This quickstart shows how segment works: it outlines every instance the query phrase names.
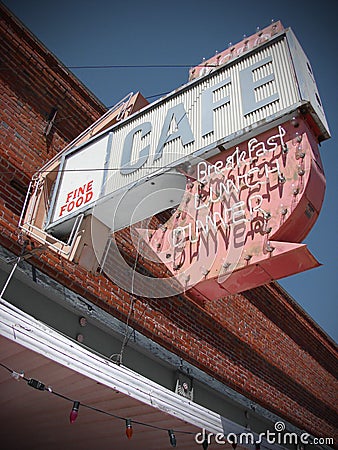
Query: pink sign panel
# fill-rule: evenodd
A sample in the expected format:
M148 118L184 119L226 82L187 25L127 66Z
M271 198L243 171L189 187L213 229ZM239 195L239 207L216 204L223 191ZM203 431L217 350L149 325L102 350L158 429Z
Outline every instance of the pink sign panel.
M306 121L300 117L275 127L227 150L220 148L220 153L207 161L202 160L188 170L186 190L177 211L160 229L151 231L140 230L142 237L186 290L193 289L207 298L215 298L243 291L317 266L317 262L302 242L316 221L323 201L325 184L317 143Z

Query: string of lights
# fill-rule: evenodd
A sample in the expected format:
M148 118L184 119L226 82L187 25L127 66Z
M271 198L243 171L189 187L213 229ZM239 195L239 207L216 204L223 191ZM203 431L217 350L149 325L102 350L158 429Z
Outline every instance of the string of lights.
M133 435L133 424L167 432L169 437L169 441L172 447L176 447L177 443L176 435L181 434L195 436L194 432L180 430L168 429L151 424L120 416L112 413L71 398L63 394L53 390L51 386L48 386L42 382L36 379L26 377L24 372L17 372L0 362L0 366L11 374L12 377L17 380L24 380L28 386L40 391L44 391L67 401L71 404L71 408L69 416L70 425L76 421L79 414L80 407L88 409L122 421L125 423L125 433L128 439L131 439ZM205 450L208 448L208 443L203 443L201 447Z
M82 402L74 399L59 392L54 391L52 387L34 378L30 378L26 377L24 372L17 372L0 361L0 367L8 371L15 380L24 380L28 386L40 391L45 391L55 396L63 399L71 403L72 405L69 416L70 424L73 424L76 420L79 414L80 407L88 409L125 422L125 433L129 441L133 435L133 424L162 431L167 431L170 444L173 448L177 446L176 434L181 434L193 436L196 436L196 433L188 431L169 429L129 418L123 417L118 415ZM128 323L133 310L134 300L131 301L127 324L126 325L125 337L119 356L121 360L117 362L122 363L122 358L123 352L131 336L133 330L128 333ZM1 298L22 256L19 256L9 277L5 284L0 297ZM206 435L201 445L202 445L203 450L207 450L209 446L209 441ZM232 433L233 441L228 440L234 450L236 449L237 445L235 441L235 433ZM261 450L261 446L257 443L255 445L255 450ZM142 313L141 318L144 313L148 305L146 304ZM22 254L24 253L25 245L24 243L22 249ZM136 263L134 269L136 268Z

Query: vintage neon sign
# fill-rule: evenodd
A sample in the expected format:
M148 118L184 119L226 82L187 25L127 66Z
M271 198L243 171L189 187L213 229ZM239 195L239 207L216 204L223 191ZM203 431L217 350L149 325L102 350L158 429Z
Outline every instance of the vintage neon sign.
M139 231L144 240L165 264L183 289L197 289L201 295L222 295L236 292L316 266L316 261L301 242L315 221L321 208L325 185L317 144L330 136L325 116L309 63L294 34L277 22L191 70L189 83L77 146L70 147L60 158L58 177L52 180L55 189L47 194L50 200L46 217L30 212L37 206L33 198L27 217L27 230L33 229L36 216L43 227L41 235L50 234L57 242L56 249L63 245L64 236L75 237L82 218L85 228L91 219L100 229L97 242L92 242L92 249L98 248L97 258L101 267L107 259L99 260L107 247L104 236L148 218L177 204L184 194L176 214L159 230L150 232L143 230ZM194 165L193 172L188 174L187 189L180 168L189 162ZM86 237L95 238L92 226ZM68 255L71 260L77 252L72 250ZM298 117L296 121L287 122L294 116ZM119 248L115 244L114 257ZM42 201L41 212L46 205Z
M223 52L218 65L212 64L212 73L195 79L112 127L80 146L69 150L63 157L59 176L56 182L46 222L46 231L58 236L58 226L63 234L66 229L70 230L78 212L90 214L96 200L107 202L107 208L111 207L123 190L146 183L148 179L174 167L191 158L209 155L216 152L219 145L229 147L233 139L239 142L260 127L268 128L273 126L274 121L293 113L298 109L311 112L319 141L329 137L326 121L308 61L291 30L285 30L281 23L273 24L261 33L247 39L246 50L238 53L226 64L225 58L228 51ZM59 211L64 204L64 196L74 188L73 174L68 169L81 169L81 184L95 179L96 189L91 202L87 202L78 208L66 209L60 217ZM107 184L108 175L101 169L94 174L82 170L88 167L115 171ZM135 194L135 203L130 207L136 207L140 200ZM120 223L121 227L130 225L127 220Z
M198 162L188 180L186 191L181 203L173 217L160 229L150 233L140 230L142 237L186 289L192 288L206 296L223 296L227 293L236 293L285 276L317 266L317 262L304 245L300 244L313 225L320 211L325 189L325 181L321 167L316 141L304 120L300 118L292 123L284 123L239 145L207 161Z

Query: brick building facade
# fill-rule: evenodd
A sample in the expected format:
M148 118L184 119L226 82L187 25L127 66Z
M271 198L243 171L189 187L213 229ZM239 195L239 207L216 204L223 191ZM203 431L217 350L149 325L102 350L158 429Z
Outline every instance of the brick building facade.
M85 301L131 327L137 333L179 358L182 364L191 367L190 374L196 370L248 401L253 419L260 409L285 421L300 430L304 430L315 436L337 436L337 356L335 344L276 282L217 300L199 299L188 293L164 299L134 298L131 309L131 297L102 274L92 274L74 263L64 260L47 248L39 248L30 240L25 248L29 264L32 280L53 280ZM0 157L1 197L0 240L3 259L18 256L22 250L23 241L18 223L32 175L85 129L106 112L106 108L1 4L1 88ZM128 230L123 230L117 235L120 244L131 261L135 256ZM156 276L157 266L146 265L143 269ZM243 414L237 421L245 427L245 408L242 403ZM60 330L76 340L76 332ZM201 403L212 409L208 402L201 399ZM129 361L127 355L124 362L128 367ZM156 383L161 381L153 374ZM225 416L226 411L216 411Z

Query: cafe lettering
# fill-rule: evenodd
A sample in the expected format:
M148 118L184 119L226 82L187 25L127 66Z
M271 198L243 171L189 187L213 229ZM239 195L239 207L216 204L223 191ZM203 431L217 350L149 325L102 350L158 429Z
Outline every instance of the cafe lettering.
M201 92L201 108L202 112L201 117L200 130L202 138L214 132L214 112L227 104L231 103L231 95L226 95L215 101L215 93L225 87L234 84L233 89L238 90L241 94L241 109L244 117L251 113L272 103L278 101L280 95L276 92L257 101L255 94L256 90L274 81L275 77L272 71L272 58L269 56L254 64L239 71L239 82L229 76L224 79L220 82L209 87L204 88ZM148 121L142 123L133 128L127 135L124 141L122 154L120 174L125 175L130 174L143 166L148 160L150 153L153 153L153 162L161 158L165 145L175 139L180 139L183 147L194 142L196 138L188 119L188 112L185 108L183 103L179 103L169 109L164 119L158 142L155 149L151 149L151 147L147 140L152 130L153 126L152 122ZM134 138L139 134L144 146L139 152L139 156L137 160L132 162L133 149ZM271 73L255 81L254 71L262 67L269 65ZM173 120L175 124L175 130L172 130L172 124Z

